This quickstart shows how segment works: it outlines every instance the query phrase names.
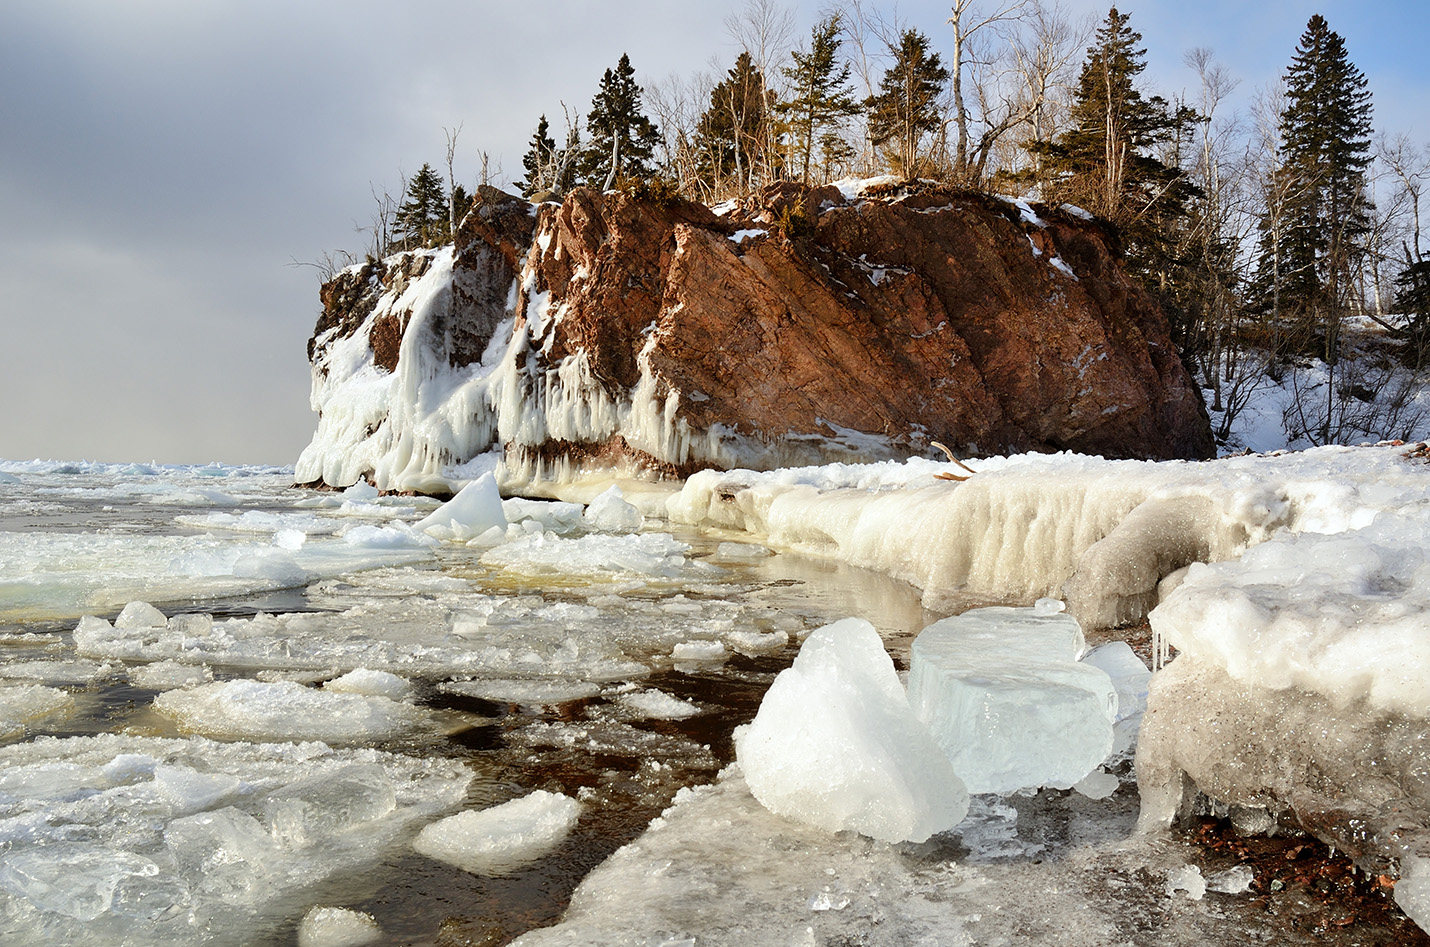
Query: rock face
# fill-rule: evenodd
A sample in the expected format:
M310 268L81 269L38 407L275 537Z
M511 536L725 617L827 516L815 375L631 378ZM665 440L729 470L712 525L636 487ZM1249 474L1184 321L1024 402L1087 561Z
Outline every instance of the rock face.
M298 479L342 485L365 475L385 489L431 489L443 470L500 444L514 479L561 477L584 467L616 465L681 476L705 467L774 466L906 456L938 440L965 454L1060 450L1157 459L1207 457L1214 449L1200 397L1177 357L1160 309L1122 270L1101 226L1076 214L947 189L855 193L783 184L719 214L701 205L577 189L561 204L533 205L486 187L463 224L454 251L425 251L346 271L323 287L324 310L310 347L319 432L299 463Z

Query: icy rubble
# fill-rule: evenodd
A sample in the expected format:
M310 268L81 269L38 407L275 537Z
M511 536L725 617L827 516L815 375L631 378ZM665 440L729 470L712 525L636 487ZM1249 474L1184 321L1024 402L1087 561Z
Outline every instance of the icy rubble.
M847 619L814 631L805 641L792 666L779 674L765 695L753 723L736 732L736 757L755 797L771 811L830 831L851 830L883 841L922 841L959 823L969 808L968 794L952 766L915 715L874 626L860 619Z
M0 868L0 923L9 936L38 943L97 944L243 944L303 911L305 893L334 875L358 871L376 862L419 825L462 801L472 772L457 761L415 759L367 750L339 751L320 744L266 745L103 735L61 739L45 738L0 749L0 842L6 853Z
M416 837L412 847L419 853L479 875L496 876L508 874L543 857L557 847L577 821L581 803L565 795L538 790L523 797L482 810L467 810L428 825Z

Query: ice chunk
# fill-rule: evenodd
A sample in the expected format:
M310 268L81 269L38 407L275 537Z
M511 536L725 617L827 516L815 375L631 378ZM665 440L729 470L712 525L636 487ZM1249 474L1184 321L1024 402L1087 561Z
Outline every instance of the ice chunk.
M702 710L696 705L655 689L649 689L620 695L618 701L622 707L642 718L665 719L669 720L683 719L700 714Z
M494 527L505 527L507 522L495 477L489 472L464 486L454 497L414 525L413 530L423 531L442 539L465 542L481 535Z
M1082 795L1095 800L1103 799L1111 795L1118 789L1120 782L1116 776L1107 772L1101 768L1097 768L1074 784L1073 788Z
M1201 874L1200 869L1194 865L1183 865L1169 870L1165 888L1168 897L1175 895L1177 891L1184 891L1190 900L1201 900L1205 895L1207 888L1207 883Z
M614 485L593 499L585 510L583 518L588 527L601 532L618 533L634 532L640 529L644 519L639 510L633 505L625 501L623 492L620 487Z
M677 643L672 650L672 658L678 662L718 662L723 661L728 657L727 650L721 641L694 640Z
M378 941L382 935L380 927L371 915L354 910L332 907L315 907L305 915L298 928L298 947L360 947Z
M292 681L268 682L235 680L161 694L154 700L155 709L179 722L186 729L212 736L276 740L322 740L330 742L351 742L381 739L420 725L427 718L418 708L378 696L315 690Z
M116 852L96 846L62 842L45 848L8 852L0 865L0 889L26 899L43 911L55 912L80 921L91 921L110 910L119 884L131 876L152 876L159 872L158 866L148 858L128 852Z
M559 845L579 818L580 803L564 795L538 790L524 797L484 810L468 810L434 823L423 829L414 842L414 849L421 854L449 863L474 874L496 876L508 873L539 859Z
M772 812L832 831L850 829L883 841L922 841L957 824L968 811L968 795L952 766L911 710L892 663L874 627L865 620L845 619L817 630L807 638L791 667L780 673L764 697L754 722L736 733L737 759L754 796Z
M1394 898L1397 906L1423 930L1430 931L1430 859L1407 854L1401 861L1401 877L1394 887Z
M128 669L131 684L137 687L156 690L169 690L177 688L194 686L212 681L213 677L212 671L206 666L187 664L172 660L164 660Z
M166 616L154 606L142 601L132 601L126 605L115 620L114 627L126 630L146 628L164 628L167 622Z
M1046 786L1068 789L1106 759L1113 745L1113 724L1118 702L1111 680L1102 669L1077 661L1086 646L1080 627L1073 617L1021 608L983 608L930 625L913 641L908 700L972 793L1007 792L1022 788Z
M495 702L535 705L553 705L591 698L601 694L600 685L586 681L556 680L510 680L485 679L481 680L445 682L437 688L443 692L473 697Z
M1141 712L1145 709L1151 673L1141 659L1125 641L1114 641L1092 648L1082 659L1083 663L1099 668L1107 674L1112 683L1117 696L1116 720L1120 721Z
M11 686L0 686L0 738L17 735L30 723L54 715L70 711L74 706L74 699L65 691L37 684Z
M384 697L398 702L411 695L412 686L406 679L385 671L358 668L340 677L330 680L324 684L324 690L332 692L357 694L373 697Z
M393 784L380 766L373 764L353 764L330 774L298 781L267 797L264 803L264 817L273 838L288 848L301 848L315 839L334 835L388 816L397 806L397 797Z
M1255 871L1249 865L1238 865L1220 872L1216 872L1206 878L1206 886L1208 891L1229 894L1241 894L1250 890L1255 878Z
M173 861L185 876L198 879L197 892L229 904L260 904L274 894L270 862L275 861L279 853L275 842L257 819L245 812L230 806L175 819L170 822L163 832L164 842Z

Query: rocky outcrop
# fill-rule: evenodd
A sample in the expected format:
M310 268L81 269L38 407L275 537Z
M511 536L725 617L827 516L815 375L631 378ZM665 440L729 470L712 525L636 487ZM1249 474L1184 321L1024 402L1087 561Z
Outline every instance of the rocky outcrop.
M706 467L775 466L904 456L939 440L965 454L1069 450L1115 457L1177 458L1210 456L1213 445L1199 395L1179 361L1160 309L1122 270L1108 232L1082 214L937 187L852 193L784 184L719 213L700 205L577 189L563 203L535 205L485 187L451 251L431 251L348 271L323 287L324 311L310 346L320 430L299 465L299 478L338 483L366 475L386 489L413 489L495 445L503 446L513 477L562 477L574 467L623 465L678 476ZM384 373L389 380L386 413L373 410ZM371 351L371 373L353 361L363 343Z

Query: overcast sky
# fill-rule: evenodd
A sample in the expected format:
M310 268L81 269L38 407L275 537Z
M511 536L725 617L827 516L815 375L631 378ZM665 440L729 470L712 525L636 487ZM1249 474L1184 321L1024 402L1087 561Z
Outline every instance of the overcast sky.
M483 148L508 180L521 176L521 157L539 114L560 115L562 101L584 115L602 72L627 52L642 83L731 63L737 49L722 24L745 0L583 2L563 0L398 3L279 0L5 0L0 8L0 459L292 463L314 430L305 347L318 311L316 270L292 265L340 248L361 250L374 187L393 190L424 162L443 162L446 128L463 127L458 143L458 178L473 183ZM1425 64L1430 2L1382 0L1131 0L1118 4L1148 48L1146 83L1165 95L1193 87L1182 53L1193 46L1212 47L1248 93L1282 74L1311 13L1323 13L1371 82L1377 127L1430 139L1430 74ZM897 15L930 35L937 50L948 47L947 3L898 3ZM802 40L819 13L818 0L790 2ZM1065 0L1071 8L1106 16L1106 2Z

